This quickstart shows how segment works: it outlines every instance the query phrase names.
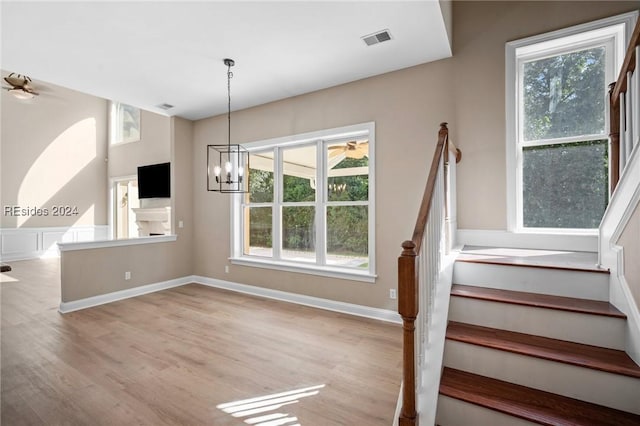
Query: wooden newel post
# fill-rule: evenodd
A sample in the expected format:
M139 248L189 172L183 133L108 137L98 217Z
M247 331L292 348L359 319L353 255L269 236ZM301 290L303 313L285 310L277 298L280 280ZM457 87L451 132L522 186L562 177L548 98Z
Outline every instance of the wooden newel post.
M404 382L402 400L402 406L399 419L399 426L418 426L418 415L416 411L415 334L415 321L418 314L418 269L416 263L417 257L415 249L416 245L411 241L404 241L402 245L403 250L398 260L398 311L403 320L403 378Z
M620 134L620 104L619 99L614 99L613 94L616 82L609 84L609 97L610 107L609 111L610 129L609 135L610 141L610 149L609 153L610 163L610 194L613 194L619 180L620 170L620 144L619 140Z

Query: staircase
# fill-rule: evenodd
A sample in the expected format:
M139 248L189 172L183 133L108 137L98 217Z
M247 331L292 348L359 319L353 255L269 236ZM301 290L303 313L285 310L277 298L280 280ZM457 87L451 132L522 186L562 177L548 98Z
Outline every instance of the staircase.
M441 378L436 423L443 426L464 425L483 426L538 424L554 425L640 425L640 368L624 353L626 317L609 303L609 273L596 266L596 254L474 247L466 246L455 264L444 355L444 369Z

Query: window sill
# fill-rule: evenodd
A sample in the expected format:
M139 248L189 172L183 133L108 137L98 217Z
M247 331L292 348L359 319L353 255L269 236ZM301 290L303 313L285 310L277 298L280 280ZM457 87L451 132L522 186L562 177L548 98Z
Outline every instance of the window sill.
M373 283L376 281L377 275L369 273L369 271L360 271L343 268L327 266L308 265L297 263L283 261L279 261L267 259L261 259L245 257L239 258L230 258L231 263L237 265L292 272L307 274L340 279Z
M110 144L111 147L116 147L126 145L133 143L140 142L140 139L135 139L137 140L119 141L111 141Z
M521 228L514 230L514 234L529 234L552 235L565 235L588 236L598 236L598 228L591 229L571 228Z

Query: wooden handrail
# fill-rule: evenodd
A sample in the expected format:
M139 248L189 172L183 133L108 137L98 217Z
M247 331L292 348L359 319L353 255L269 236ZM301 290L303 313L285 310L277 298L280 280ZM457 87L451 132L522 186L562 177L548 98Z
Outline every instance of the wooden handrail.
M635 50L636 46L640 45L640 19L636 24L628 46L620 73L613 89L611 99L612 105L619 106L620 94L627 90L627 72L629 71L633 72L635 69Z
M640 45L640 21L637 21L630 42L627 48L622 67L618 76L617 80L609 85L609 107L610 129L609 133L611 148L609 153L611 178L610 185L610 193L613 194L619 180L620 174L620 114L625 112L620 110L620 96L627 91L628 83L627 81L629 72L634 72L636 67L636 47Z
M429 219L430 211L439 169L444 152L444 164L448 163L448 151L454 152L457 164L461 158L461 151L448 140L448 132L447 123L441 123L436 147L413 233L412 239L402 242L402 252L398 259L398 311L403 320L403 378L402 405L399 420L399 426L417 426L419 422L418 414L416 410L416 393L415 370L416 366L415 353L415 324L419 311L419 295L418 258L420 254L426 226Z
M425 227L429 217L429 210L433 195L440 160L444 152L450 149L456 156L456 164L461 160L461 151L454 146L451 150L452 144L448 139L448 133L447 122L440 123L440 129L438 135L438 140L432 161L431 166L417 218L412 238L411 240L415 246L416 255L420 255L421 245L423 239Z

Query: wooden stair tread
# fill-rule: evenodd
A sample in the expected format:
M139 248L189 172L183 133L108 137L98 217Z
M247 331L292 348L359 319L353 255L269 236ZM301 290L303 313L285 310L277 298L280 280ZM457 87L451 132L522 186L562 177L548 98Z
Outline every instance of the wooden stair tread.
M623 426L640 424L640 416L606 407L498 380L450 368L444 367L440 385L440 394L474 404L495 410L533 422L545 425L571 426L586 425L600 425Z
M452 340L539 358L607 372L615 374L619 374L640 379L640 367L623 351L571 342L509 331L450 321L447 328L446 338Z
M603 273L609 273L609 269L603 269L597 265L597 256L593 253L561 251L505 248L493 247L469 246L464 246L463 249L457 257L455 261L473 263L495 264L499 265L557 269Z
M612 317L626 319L626 315L620 311L608 302L582 299L567 297L532 293L472 286L452 284L451 295L461 297L505 303L559 310Z

